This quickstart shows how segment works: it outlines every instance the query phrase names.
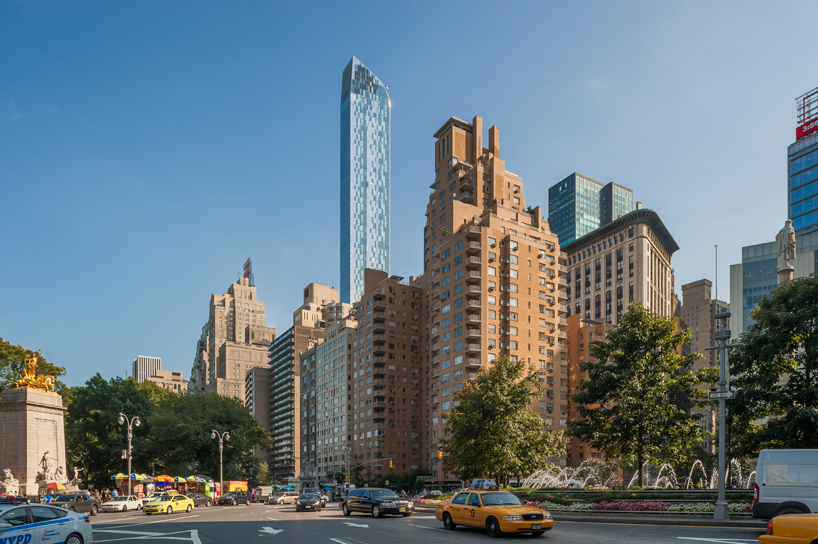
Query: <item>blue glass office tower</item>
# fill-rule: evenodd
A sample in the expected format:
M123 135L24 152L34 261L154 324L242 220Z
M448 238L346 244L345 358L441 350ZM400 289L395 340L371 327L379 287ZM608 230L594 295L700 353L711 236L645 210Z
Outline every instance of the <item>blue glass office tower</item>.
M551 231L558 236L560 245L563 246L611 222L621 216L633 211L633 194L632 190L612 182L606 185L576 173L573 173L549 189L549 213L548 220Z
M798 126L796 130L796 142L788 146L788 216L793 222L793 227L798 235L810 233L818 231L818 88L796 99L798 114Z
M390 265L391 103L387 89L379 79L354 56L343 72L341 103L341 157L340 164L341 194L340 235L341 285L340 292L341 302L353 303L361 297L364 287L364 268L371 268L389 273Z

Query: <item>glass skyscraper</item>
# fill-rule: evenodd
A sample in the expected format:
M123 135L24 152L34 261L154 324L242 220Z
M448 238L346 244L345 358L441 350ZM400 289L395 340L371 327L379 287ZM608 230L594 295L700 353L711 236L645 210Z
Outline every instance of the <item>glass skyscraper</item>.
M633 211L633 194L632 190L612 182L606 185L576 173L573 173L549 189L549 214L548 219L551 231L557 234L561 247L607 224L621 216Z
M361 297L364 287L364 268L371 268L389 273L390 267L391 103L387 89L379 79L354 56L343 72L341 100L341 147L340 151L341 209L340 220L341 302L353 303Z

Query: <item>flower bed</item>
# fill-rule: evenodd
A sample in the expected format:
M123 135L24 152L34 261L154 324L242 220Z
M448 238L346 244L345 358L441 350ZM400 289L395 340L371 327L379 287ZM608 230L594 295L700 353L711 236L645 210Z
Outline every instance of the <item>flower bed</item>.
M641 512L696 513L706 513L713 512L715 508L714 503L696 503L674 504L658 501L604 501L597 503L580 502L567 505L559 504L548 501L524 501L527 505L547 510L566 511L604 511L627 512ZM752 511L752 504L733 503L728 505L729 511L735 513L748 513Z

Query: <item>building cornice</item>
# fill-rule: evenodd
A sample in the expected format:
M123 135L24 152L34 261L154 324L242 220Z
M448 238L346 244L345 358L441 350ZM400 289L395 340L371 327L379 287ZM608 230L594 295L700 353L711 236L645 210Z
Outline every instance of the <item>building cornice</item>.
M576 252L585 247L590 246L607 238L619 230L640 223L646 224L651 228L663 245L668 254L671 255L680 249L655 210L642 208L628 213L582 237L567 244L559 249L569 254Z

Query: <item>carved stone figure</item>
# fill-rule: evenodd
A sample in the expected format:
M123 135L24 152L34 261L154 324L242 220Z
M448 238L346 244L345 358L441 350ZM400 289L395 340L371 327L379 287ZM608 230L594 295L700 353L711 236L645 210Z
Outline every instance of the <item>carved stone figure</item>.
M791 268L790 261L796 259L796 246L795 231L792 225L792 221L787 219L785 225L779 232L776 237L778 249L778 270Z
M68 480L67 479L63 466L59 466L56 471L54 475L54 480L62 483Z
M13 495L15 496L19 494L19 484L18 480L14 479L13 475L10 469L6 468L3 472L4 479L0 484L0 492L9 495Z
M46 451L43 456L39 464L40 469L37 475L37 481L55 481L55 460L51 458L49 451Z

